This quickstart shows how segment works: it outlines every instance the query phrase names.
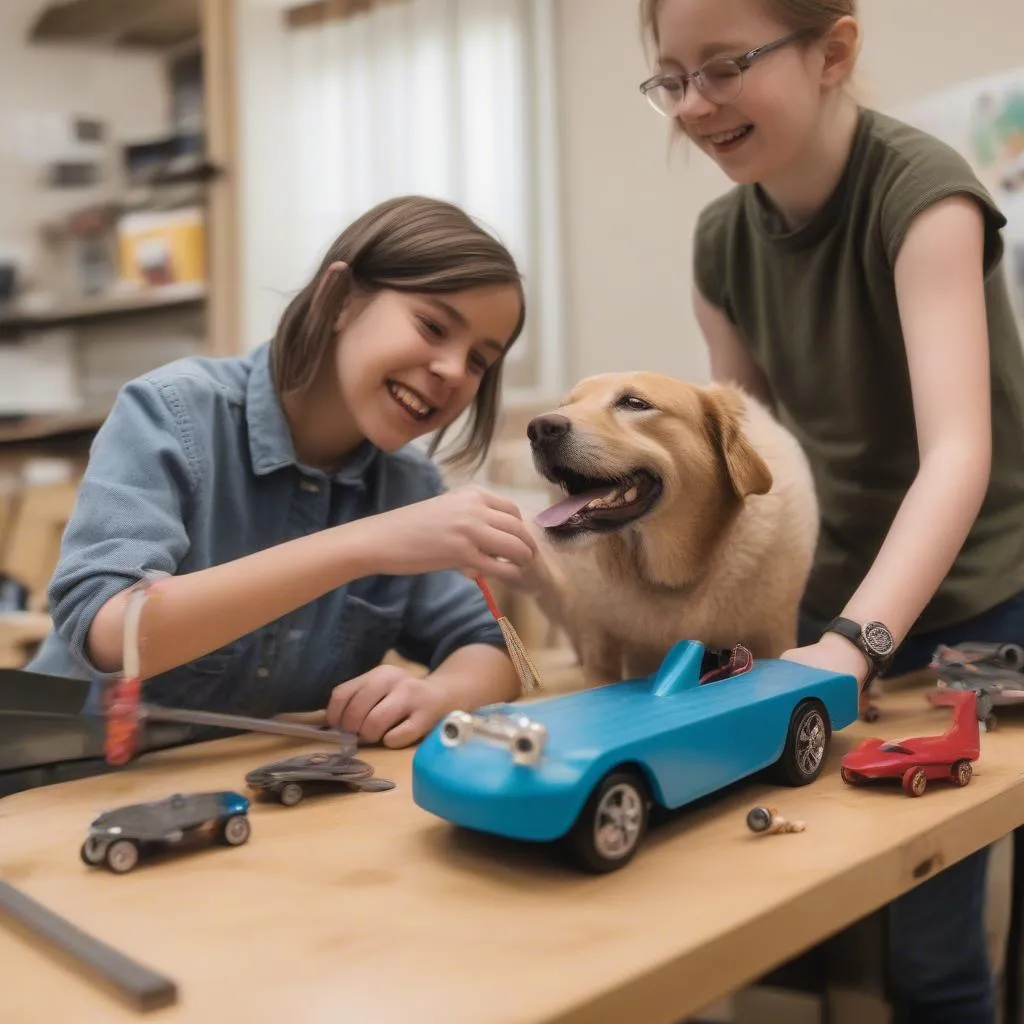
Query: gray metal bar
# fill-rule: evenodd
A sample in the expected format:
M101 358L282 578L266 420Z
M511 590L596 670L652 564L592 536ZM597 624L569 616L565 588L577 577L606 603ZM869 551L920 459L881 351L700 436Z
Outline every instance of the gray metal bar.
M282 735L329 742L340 745L354 745L358 738L352 733L343 733L333 729L269 719L189 709L165 707L147 703L140 706L140 713L143 718L158 721L168 721Z
M0 912L70 956L93 975L114 988L121 997L143 1012L158 1009L177 1002L177 986L174 980L141 964L79 928L4 881L0 880Z

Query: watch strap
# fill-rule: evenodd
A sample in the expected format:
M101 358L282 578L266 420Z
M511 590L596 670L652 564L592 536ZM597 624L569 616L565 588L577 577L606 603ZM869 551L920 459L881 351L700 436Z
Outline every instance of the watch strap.
M824 632L834 632L846 638L858 648L868 661L869 671L863 685L867 686L873 678L885 670L892 658L894 647L892 634L882 622L872 621L862 625L848 618L840 616L832 620L825 628Z

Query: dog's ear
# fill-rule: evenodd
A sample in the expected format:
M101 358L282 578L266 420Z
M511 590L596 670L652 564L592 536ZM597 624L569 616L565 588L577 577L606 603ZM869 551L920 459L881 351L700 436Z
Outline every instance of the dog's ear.
M741 499L753 494L764 494L770 490L773 480L769 467L744 436L741 425L741 417L744 409L741 397L734 390L726 388L715 388L700 392L705 419L710 434L727 470L735 493Z

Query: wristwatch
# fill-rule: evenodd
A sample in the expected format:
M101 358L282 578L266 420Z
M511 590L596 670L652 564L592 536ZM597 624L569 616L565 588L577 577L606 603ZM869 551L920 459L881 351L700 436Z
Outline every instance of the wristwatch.
M825 627L824 632L834 632L850 640L865 656L869 664L869 671L863 685L866 687L874 677L884 671L891 659L895 646L893 637L889 629L882 622L872 621L862 625L843 617L837 617Z

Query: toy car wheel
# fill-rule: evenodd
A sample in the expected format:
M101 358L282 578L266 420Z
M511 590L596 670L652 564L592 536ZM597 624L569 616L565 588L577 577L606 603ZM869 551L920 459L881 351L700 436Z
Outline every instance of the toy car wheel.
M902 777L902 784L905 791L910 797L919 797L924 794L927 786L927 777L924 769L918 767L906 769Z
M1002 663L1007 668L1017 671L1024 669L1024 647L1017 644L1008 643L998 647L997 656Z
M952 780L955 785L962 787L967 786L971 780L973 773L972 763L968 760L964 759L955 763L952 767Z
M791 719L782 756L776 764L774 773L781 782L794 786L807 785L820 775L826 761L831 737L831 728L828 716L823 705L816 698L802 702L795 710Z
M861 718L864 722L873 723L877 721L881 715L880 709L874 704L868 704L861 714Z
M984 723L993 717L994 700L991 693L986 689L979 689L976 694L976 706L977 716L980 721Z
M281 803L286 806L294 806L302 800L304 794L301 785L293 782L284 785L280 790L278 796Z
M88 838L82 845L80 851L81 858L86 865L93 866L99 865L103 862L105 855L105 849L101 842L93 838Z
M594 873L606 873L623 867L633 858L646 833L650 801L647 787L636 772L620 769L611 772L596 786L567 837L569 852L578 865Z
M115 873L120 874L126 873L135 868L139 860L139 847L133 840L118 840L108 846L105 853L106 866Z
M841 778L843 782L849 785L857 785L859 781L859 776L851 770L845 767L841 767L840 772Z
M246 814L235 814L220 823L217 835L219 841L227 845L238 846L248 841L251 831L250 823Z

